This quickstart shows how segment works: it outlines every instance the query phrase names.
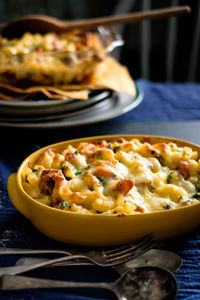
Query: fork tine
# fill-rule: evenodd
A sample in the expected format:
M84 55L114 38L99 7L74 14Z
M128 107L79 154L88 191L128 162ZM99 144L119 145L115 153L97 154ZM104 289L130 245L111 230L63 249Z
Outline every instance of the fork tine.
M117 255L113 256L107 258L108 262L112 262L116 261L120 259L125 259L131 257L135 255L139 255L137 253L141 254L141 251L145 251L147 248L151 247L151 248L157 244L155 240L153 239L149 239L151 240L146 240L143 244L136 248L127 250L126 252L124 251L120 253L119 252L117 257Z
M129 247L126 248L122 251L116 252L112 254L107 255L107 258L110 259L114 259L116 257L122 256L133 252L141 249L147 245L152 243L156 241L155 240L154 237L148 237L146 238L136 245L133 245L129 244Z
M146 247L142 249L138 249L134 254L132 253L123 257L121 257L114 261L109 261L107 262L107 266L113 266L121 264L126 262L130 260L131 259L133 259L140 255L144 254L145 253L149 250L153 248L157 245L156 241L155 243L151 244Z
M126 244L123 245L117 248L115 248L108 250L104 251L104 253L106 256L119 255L117 254L125 252L130 249L135 249L139 247L144 243L147 241L155 238L153 233L150 234L146 235L141 238L136 240L136 241Z
M115 264L123 263L140 255L141 255L147 251L151 249L157 245L156 243L152 243L154 244L150 244L144 248L138 249L135 251L119 257L111 259L108 260L108 263Z

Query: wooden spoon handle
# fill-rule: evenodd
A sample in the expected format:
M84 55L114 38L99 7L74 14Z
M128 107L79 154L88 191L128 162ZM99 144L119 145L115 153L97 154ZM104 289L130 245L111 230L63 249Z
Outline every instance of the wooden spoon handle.
M68 22L62 22L63 24L62 23L63 30L67 30L72 29L76 27L87 29L91 28L95 28L100 25L109 26L122 23L129 23L140 22L140 21L166 17L175 16L182 14L190 13L192 9L188 6L179 6L177 7L172 7L168 8L151 10L147 11L131 13L130 14L126 14L111 16L96 18L89 19L85 20L76 20Z

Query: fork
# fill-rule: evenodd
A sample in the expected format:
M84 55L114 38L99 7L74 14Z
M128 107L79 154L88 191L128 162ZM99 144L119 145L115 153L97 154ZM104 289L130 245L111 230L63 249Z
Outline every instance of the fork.
M85 259L97 265L102 266L114 266L128 261L146 252L157 245L157 242L155 238L154 234L149 234L133 242L121 246L106 250L87 250L83 249L57 250L42 250L22 249L18 249L0 248L0 255L15 254L26 254L57 253L63 253L69 255L67 256L61 257L44 261L30 265L20 266L13 271L9 272L8 270L8 274L15 275L32 270L42 267L51 265L57 263L67 261L74 259Z
M126 262L112 267L119 275L123 275L125 272L133 270L134 268L146 266L152 266L164 268L172 272L173 273L179 269L182 265L182 261L181 257L174 253L169 251L158 249L150 249L145 253L138 256ZM20 271L20 267L27 265L34 264L41 261L45 261L49 260L45 258L27 257L23 257L16 261L16 265L9 267L0 267L0 276L8 274L12 274L16 270ZM94 265L90 262L85 262L82 260L77 260L75 261L71 261L60 263L55 264L46 267L71 266L89 266Z

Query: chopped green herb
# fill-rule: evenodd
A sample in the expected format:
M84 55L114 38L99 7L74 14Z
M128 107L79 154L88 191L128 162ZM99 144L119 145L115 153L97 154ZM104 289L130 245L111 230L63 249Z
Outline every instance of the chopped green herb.
M102 160L103 160L103 155L102 151L99 151L97 154L97 159Z
M90 168L89 164L85 169L84 167L84 171L91 169Z
M171 208L172 207L168 204L166 205L162 208L166 209L166 210Z
M78 153L77 149L74 153L76 156Z
M76 170L75 175L79 175L82 174L82 171L77 171Z
M32 172L38 174L39 170L37 169L32 169Z
M142 211L142 208L139 206L137 206L136 211Z
M167 180L167 184L169 184L171 180L172 176L174 172L175 171L171 171L168 176L166 182Z
M83 173L85 171L91 168L89 167L91 166L87 166L87 167L79 171L75 171L74 173L75 175L79 175Z
M114 147L113 152L115 153L119 151L121 149L119 148L121 147L118 146Z
M62 209L66 208L70 209L71 207L68 203L63 201L64 202L62 202L59 204L59 208Z

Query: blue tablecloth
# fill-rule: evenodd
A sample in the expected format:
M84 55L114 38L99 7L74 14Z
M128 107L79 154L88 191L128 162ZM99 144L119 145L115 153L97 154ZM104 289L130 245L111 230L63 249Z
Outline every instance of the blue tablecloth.
M144 99L140 105L131 111L115 119L90 126L84 126L80 127L55 130L33 130L1 128L0 167L0 246L28 248L49 248L47 247L59 248L65 246L48 238L38 232L25 217L20 214L12 205L7 194L6 184L7 178L11 173L15 172L23 159L32 152L45 145L75 137L103 134L134 133L166 133L165 128L169 128L167 132L169 136L183 137L185 129L178 125L177 121L182 122L198 121L195 124L200 126L200 84L155 83L143 80L138 80L137 83L144 92ZM177 299L196 300L200 298L200 230L196 229L188 234L169 241L164 248L173 251L181 256L183 260L183 265L179 271L175 273L178 283L179 289ZM90 299L116 299L113 295L105 291L92 291L83 290L79 291L53 290L49 291L41 290L34 291L26 290L28 291L6 292L0 292L0 299L10 299L14 300L29 299L33 300L38 299L71 299L75 300L79 299L83 300ZM83 268L78 267L66 269L52 269L47 272L44 270L36 271L28 274L44 277L59 278L70 280L111 281L117 279L118 275L111 269L92 267ZM10 256L12 257L0 257L0 266L13 265L18 257ZM175 127L179 128L179 132L172 131ZM190 135L188 132L186 138L190 141ZM135 131L139 128L139 132Z
M138 80L137 83L141 88L144 92L144 99L142 103L137 107L133 110L117 119L120 120L131 120L144 122L159 121L181 121L200 120L200 84L192 83L179 84L177 83L169 83L165 84L161 83L154 83L144 80Z

